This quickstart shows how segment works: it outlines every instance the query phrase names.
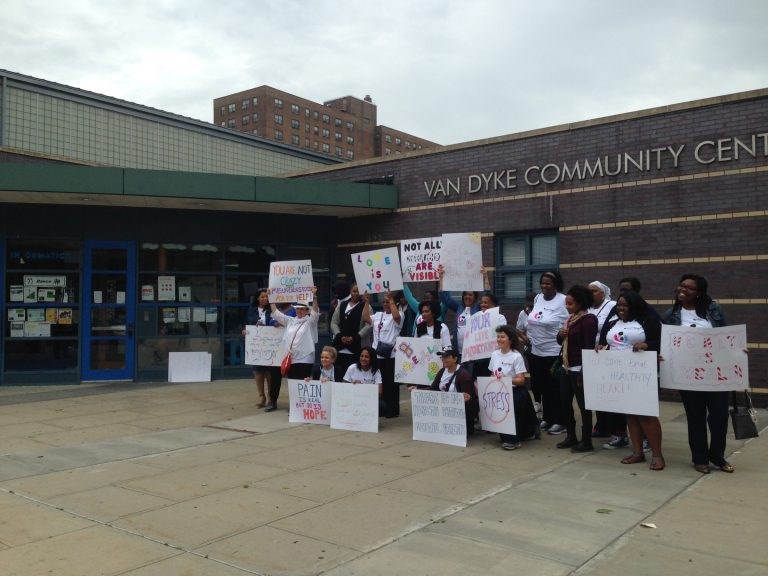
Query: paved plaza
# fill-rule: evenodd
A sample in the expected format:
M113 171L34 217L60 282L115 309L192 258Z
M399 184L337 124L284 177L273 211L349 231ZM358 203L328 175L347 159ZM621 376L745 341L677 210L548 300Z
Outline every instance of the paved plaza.
M502 451L496 434L477 433L465 448L412 441L409 394L403 389L401 418L380 421L379 434L335 430L328 427L288 423L287 398L281 398L280 410L268 414L256 408L255 387L250 379L188 384L114 384L0 389L0 576L123 575L127 576L362 575L582 575L768 575L768 550L765 527L768 522L768 434L745 442L729 436L728 455L737 472L700 475L691 467L682 405L663 401L661 412L667 470L654 473L647 464L623 465L618 462L627 451L598 450L580 455L554 448L561 436L546 436L512 452ZM760 425L768 423L768 414L760 410Z

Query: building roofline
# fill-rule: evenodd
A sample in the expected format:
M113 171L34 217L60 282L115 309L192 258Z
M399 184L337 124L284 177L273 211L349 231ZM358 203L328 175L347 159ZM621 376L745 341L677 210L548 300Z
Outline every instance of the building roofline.
M312 168L283 175L288 178L316 174L367 165L399 161L405 158L443 154L464 149L493 145L545 135L582 129L597 126L684 111L768 97L768 88L760 88L752 90L711 97L639 110L536 129L494 137L466 142L407 152L397 155L373 158L344 163L343 166L323 167Z
M342 163L343 160L298 148L227 128L220 127L215 124L128 101L51 81L37 78L11 71L0 69L0 79L8 78L8 86L23 89L25 85L35 86L36 91L73 101L77 101L141 118L197 132L210 134L222 139L234 141L296 157L308 158L328 164Z

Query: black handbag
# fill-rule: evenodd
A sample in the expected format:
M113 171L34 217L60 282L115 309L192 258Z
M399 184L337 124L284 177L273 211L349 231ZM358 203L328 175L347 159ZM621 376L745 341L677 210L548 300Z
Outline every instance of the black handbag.
M747 390L745 390L745 407L738 407L736 392L732 392L732 400L733 406L730 410L735 439L745 439L758 437L757 420L756 411L753 406L751 396Z

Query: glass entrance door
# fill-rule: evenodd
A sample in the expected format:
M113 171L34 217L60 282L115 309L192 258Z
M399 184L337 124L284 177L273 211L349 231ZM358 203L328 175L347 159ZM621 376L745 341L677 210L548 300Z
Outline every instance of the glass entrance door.
M84 281L82 325L83 334L82 381L133 380L135 372L135 337L136 289L136 266L135 245L130 242L112 242L90 241L85 243L84 262Z

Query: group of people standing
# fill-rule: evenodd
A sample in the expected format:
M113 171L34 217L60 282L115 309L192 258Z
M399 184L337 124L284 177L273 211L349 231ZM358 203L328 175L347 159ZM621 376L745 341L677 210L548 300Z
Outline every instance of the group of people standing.
M323 347L320 365L312 372L319 314L315 287L312 305L293 305L294 316L269 305L265 290L258 292L254 311L249 313L248 324L284 325L294 359L287 378L331 380L378 385L381 417L392 418L400 415L400 386L395 381L395 344L398 336L429 337L440 341L443 366L430 385L433 390L460 392L464 394L468 434L473 434L480 409L476 378L484 376L509 376L512 382L517 435L501 435L501 446L509 451L522 447L522 441L539 438L542 432L565 436L556 447L582 453L594 450L593 437L607 437L604 449L617 449L631 444L631 453L621 460L624 465L646 462L646 450L651 452L650 470L665 469L660 420L651 416L597 412L595 420L585 404L582 370L582 350L605 350L660 351L661 323L699 327L717 327L726 325L722 310L708 295L707 279L691 273L681 276L672 307L661 317L640 295L641 283L635 278L621 279L618 298L613 301L610 288L600 281L574 286L565 291L562 276L555 270L543 272L539 279L540 292L530 299L513 328L500 313L496 331L498 347L487 360L461 363L465 332L471 314L497 306L497 299L489 292L464 291L458 301L442 288L443 267L439 267L440 291L428 293L418 302L409 291L383 294L382 311L373 312L369 293L361 294L356 285L337 284L337 300L331 319L332 346ZM688 422L688 437L693 466L701 473L709 473L711 464L727 473L735 469L725 458L729 392L680 391L681 395ZM261 406L275 410L280 388L280 368L256 367L254 371ZM573 405L574 396L580 413L581 429L577 431ZM454 313L453 331L443 321L448 309ZM264 396L264 377L270 378L268 401ZM530 375L530 394L526 385L526 375Z

